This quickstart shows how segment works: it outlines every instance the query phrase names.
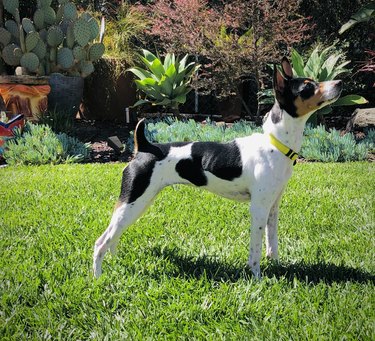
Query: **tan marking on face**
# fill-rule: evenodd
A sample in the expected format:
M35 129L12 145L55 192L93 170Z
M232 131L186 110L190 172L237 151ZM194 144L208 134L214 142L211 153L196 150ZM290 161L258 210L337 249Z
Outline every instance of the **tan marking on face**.
M319 87L318 88L313 96L307 99L302 99L301 97L297 97L294 103L296 107L296 112L299 117L301 117L310 113L320 108L322 106L317 104L323 101L322 100L324 92L324 83L319 83Z

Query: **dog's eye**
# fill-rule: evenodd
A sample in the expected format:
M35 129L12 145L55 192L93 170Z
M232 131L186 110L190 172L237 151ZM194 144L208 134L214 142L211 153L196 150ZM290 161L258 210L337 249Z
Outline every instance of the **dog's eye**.
M300 96L303 98L308 98L314 95L315 91L315 87L313 83L309 82L305 84L303 88L300 92Z

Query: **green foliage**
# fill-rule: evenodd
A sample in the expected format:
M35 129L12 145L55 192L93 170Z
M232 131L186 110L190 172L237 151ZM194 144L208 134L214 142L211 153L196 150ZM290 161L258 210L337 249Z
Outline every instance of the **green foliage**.
M50 126L52 130L56 133L64 133L68 134L72 132L74 128L74 116L67 112L58 111L52 110L42 114L38 118L38 124L44 124Z
M241 137L250 135L255 132L260 132L261 129L252 124L245 121L239 121L231 125L222 124L218 125L216 122L208 120L206 124L197 123L195 120L181 121L175 119L165 118L164 120L152 121L147 124L147 128L145 132L146 136L151 142L160 143L176 142L197 141L210 141L223 142L230 141L237 137ZM132 132L126 144L126 146L129 151L133 151L133 134Z
M106 35L103 41L106 51L106 56L114 58L118 58L125 62L126 65L130 66L134 66L138 60L139 42L143 40L144 33L149 27L150 23L150 19L146 14L146 13L135 6L130 5L127 0L116 9L116 17L108 20L106 24Z
M137 88L143 92L146 97L138 101L134 106L142 105L148 103L155 105L161 105L173 109L178 109L178 105L185 103L187 94L191 91L190 83L193 75L201 66L193 62L187 64L188 55L186 55L180 60L173 54L167 54L163 61L147 50L142 50L144 56L140 56L142 62L147 69L143 69L139 67L135 67L127 69L140 79L135 80Z
M326 131L323 125L316 128L307 127L305 130L305 136L301 150L301 154L305 159L309 160L325 162L336 162L357 161L361 161L367 158L369 150L373 150L375 143L375 130L370 130L367 138L357 143L357 142L353 134L349 133L341 136L339 131L335 130Z
M340 27L339 34L342 34L349 29L355 25L362 22L366 22L370 20L375 18L375 3L373 2L363 6L361 9L351 16L350 20Z
M49 164L72 163L81 162L89 157L90 149L90 145L82 143L75 138L62 133L58 134L54 133L50 127L46 125L36 125L31 123L27 123L23 133L16 131L15 138L7 141L5 147L4 157L9 165L36 165Z
M0 188L0 335L3 340L315 340L372 340L374 335L375 305L374 276L374 164L365 162L345 164L300 164L295 168L282 200L279 218L280 262L272 263L262 258L263 281L255 281L246 267L249 238L249 203L239 203L224 199L200 189L177 185L163 190L142 218L123 233L117 255L105 257L102 277L95 281L91 273L93 245L108 225L121 183L123 164L94 164L26 167L7 167L0 170L2 184Z

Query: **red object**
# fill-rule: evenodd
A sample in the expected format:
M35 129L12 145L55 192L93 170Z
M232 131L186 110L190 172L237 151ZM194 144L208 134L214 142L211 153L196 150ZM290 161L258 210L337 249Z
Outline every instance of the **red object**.
M23 114L19 114L14 116L6 123L0 121L0 158L3 153L3 149L2 146L4 145L5 141L13 137L14 135L13 130L17 127L21 129L24 127L25 123L24 115Z

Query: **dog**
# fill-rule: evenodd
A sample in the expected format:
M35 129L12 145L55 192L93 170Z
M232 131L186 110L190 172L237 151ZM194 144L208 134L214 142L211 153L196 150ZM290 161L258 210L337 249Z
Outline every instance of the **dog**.
M278 260L278 215L280 199L292 172L293 167L302 143L303 133L306 122L313 112L337 100L341 96L342 82L338 80L319 83L309 78L293 78L292 68L287 58L283 57L280 68L274 66L273 83L275 102L267 116L263 125L263 134L256 133L250 136L236 139L228 143L206 142L191 142L160 144L152 144L144 137L145 121L141 120L137 125L134 135L135 149L134 158L123 171L121 190L119 199L108 227L95 243L93 259L93 271L95 277L100 277L102 270L102 263L105 253L109 250L114 253L120 237L124 230L136 221L164 187L174 184L188 184L203 188L229 199L249 202L251 197L250 212L251 216L250 245L248 264L256 279L261 277L260 263L262 251L262 240L265 232L266 238L266 256L271 259Z

